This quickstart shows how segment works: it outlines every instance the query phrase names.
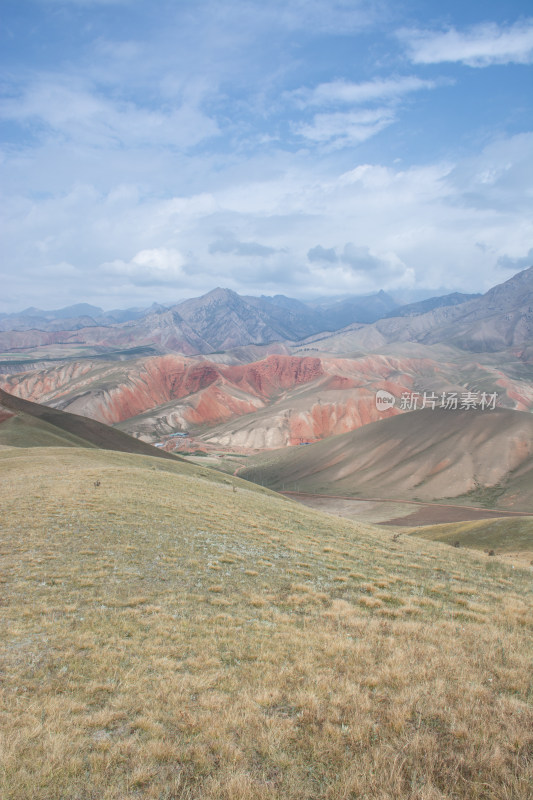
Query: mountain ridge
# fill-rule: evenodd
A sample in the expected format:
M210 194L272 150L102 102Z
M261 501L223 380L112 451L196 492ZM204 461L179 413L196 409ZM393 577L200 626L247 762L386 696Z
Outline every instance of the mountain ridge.
M166 306L155 304L145 309L130 309L105 312L100 308L83 303L52 311L30 308L18 313L0 315L0 349L7 351L15 349L63 343L108 346L156 344L173 351L204 354L217 350L252 344L264 344L276 341L298 341L325 331L335 331L354 323L370 324L393 313L400 307L383 289L371 295L356 295L315 302L305 302L281 295L256 297L241 295L230 289L218 287L203 295ZM448 300L435 298L435 304L458 302L457 296L450 295Z
M335 353L358 347L374 350L392 342L408 341L426 344L444 344L475 353L482 352L498 352L510 347L522 346L533 343L533 267L529 267L480 296L457 305L449 305L414 316L384 318L366 326L354 323L330 335L321 334L298 343L299 347L320 342L320 350Z

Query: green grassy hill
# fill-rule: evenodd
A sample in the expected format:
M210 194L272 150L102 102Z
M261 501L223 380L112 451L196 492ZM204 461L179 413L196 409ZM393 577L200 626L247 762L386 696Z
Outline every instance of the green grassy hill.
M528 560L533 557L533 516L500 519L484 520L418 527L409 532L412 535L420 536L426 539L484 551L492 550L496 553L503 554L523 555Z
M413 537L394 538L393 532L320 514L239 479L186 463L91 448L64 447L0 448L0 550L2 557L0 656L2 663L0 796L5 800L135 800L146 798L201 800L279 800L377 798L401 800L529 798L532 775L533 722L531 664L533 654L531 574L486 556Z

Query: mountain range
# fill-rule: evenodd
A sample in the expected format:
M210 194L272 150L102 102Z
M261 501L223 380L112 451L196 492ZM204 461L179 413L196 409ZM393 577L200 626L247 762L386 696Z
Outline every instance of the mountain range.
M428 345L445 344L470 352L498 352L510 347L521 347L533 344L533 266L491 289L483 295L457 304L437 305L424 313L403 313L366 325L355 323L333 334L314 336L300 343L301 347L317 345L314 349L332 353L341 353L362 348L375 350L389 343L410 341ZM423 308L424 301L417 308Z
M428 311L428 300L406 307L406 316L387 317L370 324L354 323L336 332L320 332L297 342L286 337L304 333L313 314L331 313L338 303L345 309L347 300L335 298L328 310L325 300L318 309L279 295L273 298L242 297L228 290L218 289L169 309L157 307L137 319L106 326L94 326L74 331L18 331L1 333L1 337L18 337L23 341L39 335L56 343L5 352L1 364L0 387L17 396L114 425L150 443L180 431L192 432L202 446L251 451L316 441L353 430L384 417L374 402L378 389L390 391L399 402L403 393L482 391L498 394L498 405L523 412L533 408L533 344L531 336L533 313L533 267L479 297L468 299L449 296L450 305L443 306L444 298L434 298L435 307ZM389 305L384 293L371 297L372 302ZM80 306L76 310L88 312L92 307ZM63 311L67 320L72 308Z
M156 345L164 352L172 351L187 354L204 354L250 344L264 344L277 341L298 341L325 331L336 331L351 324L370 324L393 313L401 307L384 290L373 295L348 297L317 303L306 303L279 295L272 297L241 296L229 289L217 288L203 296L183 301L169 307L154 305L143 311L134 309L106 312L96 307L84 304L49 312L31 308L18 314L4 315L0 319L0 349L5 352L46 345L75 345L113 347ZM406 306L408 315L421 314L430 307L444 307L468 302L472 296L455 293L447 296L430 299Z

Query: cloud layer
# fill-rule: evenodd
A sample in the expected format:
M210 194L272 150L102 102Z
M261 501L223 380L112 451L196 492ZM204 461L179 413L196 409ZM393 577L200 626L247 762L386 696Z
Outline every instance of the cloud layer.
M531 64L533 60L533 18L508 25L498 25L494 23L484 23L459 31L453 27L441 32L414 29L399 31L399 37L407 46L410 58L414 64L436 64L446 62L460 62L472 67L486 67L491 65L520 64Z
M274 0L266 5L255 0L200 0L193 5L156 0L150 5L134 0L23 0L9 12L2 40L5 77L0 109L3 142L0 154L0 180L4 225L4 263L0 312L31 305L52 306L85 300L109 307L178 299L223 285L239 290L309 296L413 286L476 290L501 280L501 270L525 263L533 243L529 194L531 162L530 103L524 65L531 62L533 22L519 17L434 29L437 6L400 28L396 6L385 1Z

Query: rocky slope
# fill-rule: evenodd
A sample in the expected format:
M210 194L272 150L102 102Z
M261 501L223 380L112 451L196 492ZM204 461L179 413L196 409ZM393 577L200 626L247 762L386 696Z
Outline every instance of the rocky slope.
M429 298L428 299L407 304L400 307L396 307L383 316L387 317L397 317L416 316L443 307L460 305L471 300L479 298L481 294L465 294L456 292L447 295Z
M110 423L120 422L174 401L187 400L185 418L187 422L196 426L208 424L253 411L287 389L318 379L324 372L319 359L287 356L270 356L260 362L242 365L227 365L187 359L176 354L117 364L102 364L88 361L71 363L65 366L18 375L4 376L1 382L4 387L18 396L39 401Z
M448 344L473 353L502 351L510 347L522 347L533 342L533 266L490 290L480 297L457 305L450 305L413 316L382 319L370 325L353 324L329 336L323 334L312 337L299 344L300 348L315 346L319 351L327 353L344 353L360 348L377 349L391 342L409 341L427 344Z

